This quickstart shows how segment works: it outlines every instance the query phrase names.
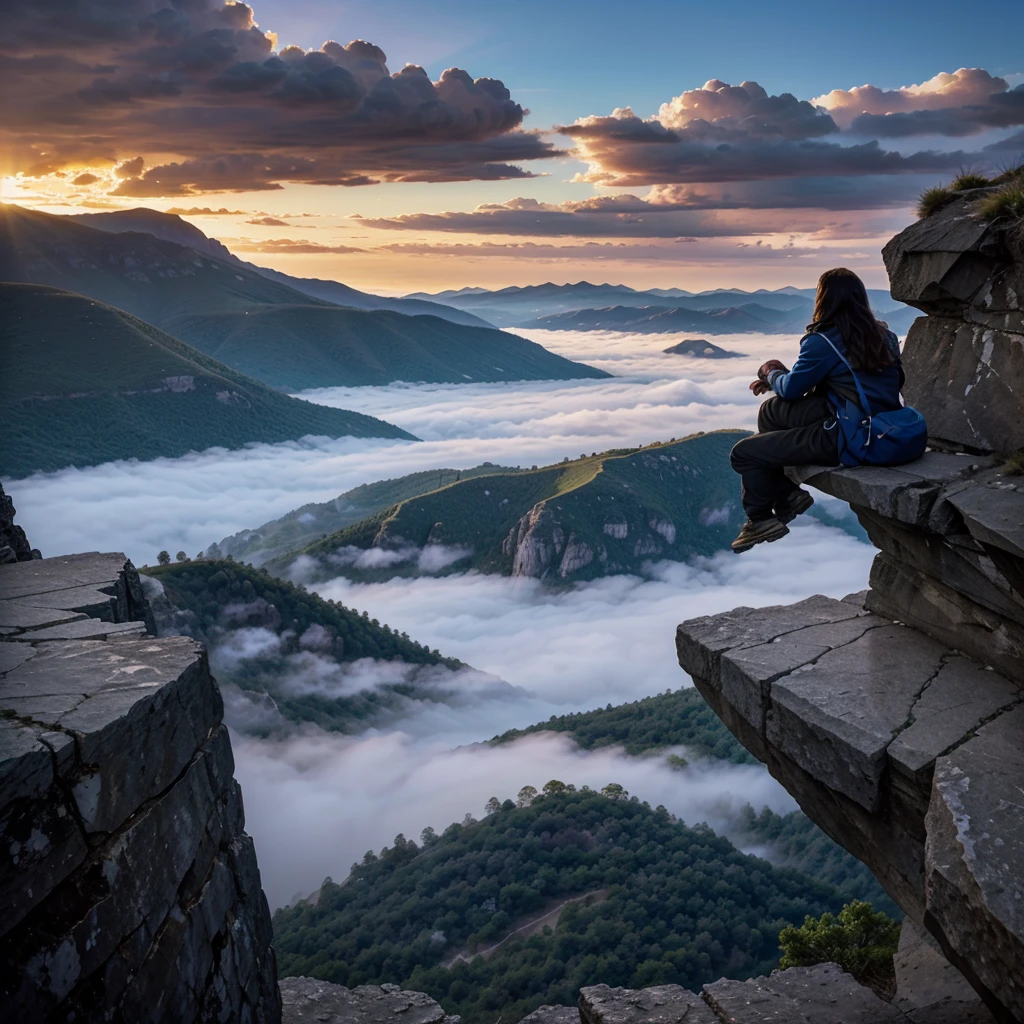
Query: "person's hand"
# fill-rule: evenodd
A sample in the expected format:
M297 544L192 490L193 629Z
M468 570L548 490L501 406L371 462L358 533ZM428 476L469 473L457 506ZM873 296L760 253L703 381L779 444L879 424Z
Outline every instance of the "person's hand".
M772 359L762 364L758 371L758 376L761 381L766 381L769 374L774 371L779 370L783 372L788 372L788 368L780 361L776 359Z
M771 390L768 384L764 381L759 379L752 382L749 386L749 390L756 396L762 395Z

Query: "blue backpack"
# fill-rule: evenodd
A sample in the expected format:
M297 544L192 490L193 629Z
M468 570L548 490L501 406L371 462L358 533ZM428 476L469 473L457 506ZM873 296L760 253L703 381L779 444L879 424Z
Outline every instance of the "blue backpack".
M841 350L824 334L818 331L851 373L861 402L860 407L852 401L830 393L831 400L836 409L840 463L844 466L871 465L888 466L908 463L922 457L927 446L927 426L923 416L915 408L907 407L873 414L859 379Z

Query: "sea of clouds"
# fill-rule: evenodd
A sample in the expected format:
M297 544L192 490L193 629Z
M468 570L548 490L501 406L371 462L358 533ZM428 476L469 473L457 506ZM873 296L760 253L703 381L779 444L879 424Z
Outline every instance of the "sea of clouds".
M597 788L611 781L691 822L704 820L728 833L735 811L745 802L789 811L792 800L760 767L718 766L672 770L662 757L629 759L618 749L581 752L565 736L534 735L502 747L480 746L479 740L559 714L637 699L688 683L675 661L674 626L685 619L743 605L785 604L817 592L841 596L865 587L873 549L840 530L812 520L796 523L790 537L737 558L727 551L689 564L659 563L646 580L618 575L555 593L535 581L468 574L356 584L339 577L315 588L479 669L476 673L441 671L434 685L458 699L412 702L407 716L391 726L348 737L307 728L268 738L233 732L236 766L268 896L275 907L315 888L327 874L339 880L364 852L390 843L398 831L415 839L427 824L439 831L469 811L479 816L488 797L513 797L524 784L540 787L551 778ZM661 352L679 337L529 332L553 350L615 373L613 379L485 385L406 385L307 392L306 399L378 415L419 435L423 443L314 439L229 452L215 449L177 459L116 463L11 481L9 488L30 538L47 555L86 550L123 550L139 564L154 561L157 550L196 552L226 535L261 524L309 501L323 501L361 483L440 466L463 468L483 462L525 466L717 428L754 426L758 403L745 387L765 358L793 359L798 340L756 335L716 336L715 343L745 355L733 360L694 360ZM299 692L351 691L395 682L395 666L364 662L338 673L312 652L295 659L290 686ZM247 634L217 656L242 657L272 638ZM254 719L236 692L227 704L240 730ZM820 496L839 515L846 507Z

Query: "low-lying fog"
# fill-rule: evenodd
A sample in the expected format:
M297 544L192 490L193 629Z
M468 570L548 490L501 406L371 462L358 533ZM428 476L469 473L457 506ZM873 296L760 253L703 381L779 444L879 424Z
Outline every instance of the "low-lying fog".
M746 801L783 811L794 804L761 767L669 768L661 758L629 759L616 750L581 752L564 736L534 736L505 747L472 746L477 741L566 712L632 700L687 683L674 659L673 628L681 620L734 607L789 602L819 591L838 597L864 587L873 550L837 529L809 521L797 525L789 538L738 557L726 552L690 565L663 562L650 580L614 576L555 594L534 582L468 574L357 586L339 578L316 588L510 684L501 688L485 681L456 708L436 704L390 730L346 737L310 729L274 741L234 734L237 769L269 899L276 906L316 887L326 874L340 880L367 849L389 844L398 831L415 839L427 824L439 831L468 812L480 815L488 796L513 797L525 783L539 787L551 778L599 787L612 780L655 805L661 803L688 822L705 820L728 833L732 811ZM747 355L739 359L695 360L660 352L679 337L529 332L553 350L617 374L612 380L520 384L333 389L305 394L310 399L378 415L415 432L425 443L316 439L288 445L255 445L241 452L208 451L179 459L117 463L12 481L9 488L31 541L47 555L86 550L125 550L138 564L154 561L157 550L196 552L225 535L260 524L310 500L325 500L357 484L438 466L465 467L484 461L525 466L722 427L752 427L758 403L745 388L759 364L771 356L792 360L797 339L750 335L714 337L715 344Z

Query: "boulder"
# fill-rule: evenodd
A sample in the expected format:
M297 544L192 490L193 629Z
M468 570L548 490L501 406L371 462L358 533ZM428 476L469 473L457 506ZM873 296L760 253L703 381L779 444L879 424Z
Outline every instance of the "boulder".
M974 215L972 207L980 194L977 190L963 195L932 215L909 226L888 242L881 252L889 276L891 297L928 313L942 314L963 312L982 289L1009 261L999 228Z
M720 1020L700 996L678 985L665 985L636 990L614 988L601 984L582 988L579 999L579 1018L583 1024L721 1024Z

